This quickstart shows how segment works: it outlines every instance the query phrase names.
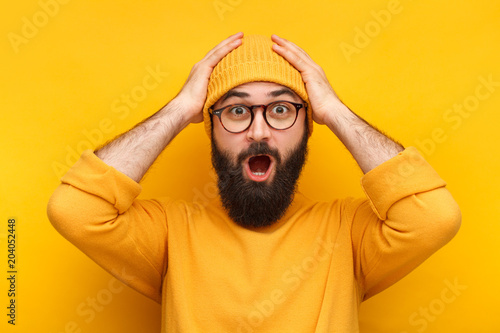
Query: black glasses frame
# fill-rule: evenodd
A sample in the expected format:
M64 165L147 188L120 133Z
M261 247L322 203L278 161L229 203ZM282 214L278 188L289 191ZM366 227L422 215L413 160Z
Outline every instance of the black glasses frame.
M299 112L303 107L307 112L308 105L305 101L301 104L283 100L278 101L274 101L266 105L252 105L250 106L242 104L232 104L216 110L213 110L213 106L208 109L211 115L216 115L219 119L220 123L227 132L238 134L236 133L241 133L247 130L252 124L255 116L254 111L255 108L263 108L264 112L263 111L263 116L265 121L268 126L276 130L286 130L292 127L295 123L298 117ZM267 112L267 108L271 105L281 102L284 102L292 104L295 107L296 111L295 119L291 125L285 128L280 129L276 128L269 124L266 116ZM249 109L251 114L251 120L248 126L244 129L240 131L236 132L231 131L226 128L223 123L221 117L222 112L226 109L232 107L236 106L241 106Z

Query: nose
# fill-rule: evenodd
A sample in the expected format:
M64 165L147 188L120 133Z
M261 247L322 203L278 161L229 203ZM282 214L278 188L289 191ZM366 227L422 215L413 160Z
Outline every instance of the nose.
M264 109L261 107L254 109L254 118L252 123L247 132L247 139L250 141L268 141L271 135L271 129L268 125L264 118L264 113L263 115Z

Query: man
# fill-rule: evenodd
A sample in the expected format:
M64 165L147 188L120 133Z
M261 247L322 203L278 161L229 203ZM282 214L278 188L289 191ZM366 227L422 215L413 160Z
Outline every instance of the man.
M339 100L321 68L298 46L280 37L246 36L239 32L220 43L195 65L179 94L157 113L95 152L87 151L65 176L49 202L48 215L55 228L94 260L131 287L162 304L162 332L358 332L358 310L360 303L399 280L452 238L460 226L460 211L441 179L413 147L405 149L358 117ZM217 174L220 197L205 205L168 199L154 200L136 200L141 188L138 183L157 157L174 137L189 124L203 121L212 143L212 161ZM295 191L297 179L306 157L307 139L311 135L313 121L328 126L349 150L363 171L362 186L368 198L315 203Z

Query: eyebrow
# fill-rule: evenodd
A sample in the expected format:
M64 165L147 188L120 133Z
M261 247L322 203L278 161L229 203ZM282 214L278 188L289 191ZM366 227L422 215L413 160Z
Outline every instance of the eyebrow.
M288 95L292 97L297 97L297 94L290 89L285 87L278 90L272 91L267 93L268 96L273 97L278 97L282 95ZM234 90L230 90L221 98L221 103L232 97L237 97L241 98L250 97L250 94L249 94L245 92Z
M283 88L281 89L269 92L267 95L273 97L277 97L283 95L288 95L292 97L297 97L297 94L290 89L288 88Z
M239 97L241 98L250 97L250 93L249 95L248 93L235 90L230 90L222 97L221 102L221 103L228 99L232 97Z

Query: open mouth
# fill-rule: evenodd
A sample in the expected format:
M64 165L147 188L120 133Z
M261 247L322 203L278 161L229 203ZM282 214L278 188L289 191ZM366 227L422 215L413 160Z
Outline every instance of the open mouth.
M269 176L271 172L273 162L270 156L266 155L257 155L249 158L246 164L245 168L250 179L257 181L265 181Z

